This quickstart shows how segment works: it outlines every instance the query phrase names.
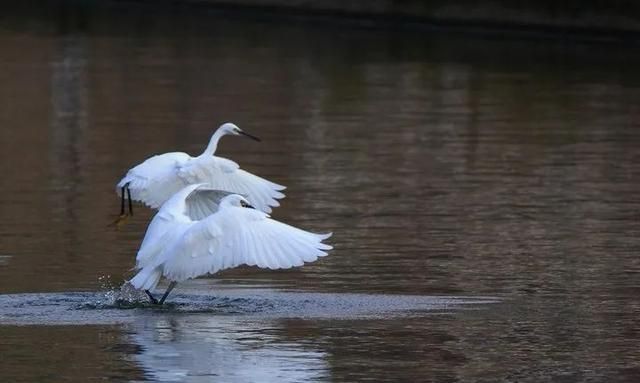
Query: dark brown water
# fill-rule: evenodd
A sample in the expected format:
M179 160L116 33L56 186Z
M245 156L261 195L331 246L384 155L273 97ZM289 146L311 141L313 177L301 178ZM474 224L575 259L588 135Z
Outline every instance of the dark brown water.
M179 382L431 381L438 382L640 382L640 55L636 46L581 44L569 41L508 41L445 33L379 31L301 20L275 20L177 9L154 12L126 7L81 9L52 8L12 10L0 14L0 294L0 382L174 381ZM264 139L262 143L232 137L223 139L218 154L234 159L244 168L289 187L282 207L274 211L273 217L313 231L334 231L332 255L301 269L277 272L243 268L187 283L177 289L174 304L163 310L144 307L129 309L110 303L109 289L131 276L136 251L152 212L140 206L124 232L109 227L120 207L113 187L128 168L152 154L177 150L201 153L215 127L227 120Z

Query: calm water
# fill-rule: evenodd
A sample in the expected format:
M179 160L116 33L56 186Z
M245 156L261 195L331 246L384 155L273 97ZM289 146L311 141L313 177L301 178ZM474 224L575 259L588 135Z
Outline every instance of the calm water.
M52 7L38 10L10 10L0 14L0 218L0 382L170 381L175 382L351 382L355 381L520 382L640 382L640 52L634 47L543 41L506 41L445 33L380 31L301 20L274 20L176 9L149 14L142 9L118 8L79 10ZM229 136L221 142L219 154L235 159L244 168L288 186L287 197L273 217L313 231L334 231L332 255L302 269L276 272L245 268L180 285L169 308L123 308L105 303L108 290L130 276L136 251L152 212L140 206L124 232L109 227L120 209L113 186L128 168L154 153L178 150L200 154L217 124L229 120L263 139L262 144Z

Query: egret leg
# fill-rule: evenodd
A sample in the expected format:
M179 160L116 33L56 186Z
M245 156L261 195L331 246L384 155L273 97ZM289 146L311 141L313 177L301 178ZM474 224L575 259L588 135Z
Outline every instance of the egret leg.
M129 187L129 183L127 183L121 187L121 209L119 217L114 221L112 225L116 226L118 230L125 224L129 217L133 215L132 202L131 195ZM129 214L126 213L125 206L125 199L128 198L128 202Z
M177 284L177 282L173 281L169 284L169 285L167 289L162 297L158 303L158 304L162 305L166 299L169 294L172 290Z
M158 302L157 300L152 294L149 290L145 290L145 292L150 299L151 303L154 304L158 304Z
M121 209L120 216L124 216L125 212L125 190L126 186L122 186L121 189Z
M129 213L132 217L133 216L133 212L131 195L129 187L129 186L128 182L126 185L128 201ZM124 211L124 208L123 209Z

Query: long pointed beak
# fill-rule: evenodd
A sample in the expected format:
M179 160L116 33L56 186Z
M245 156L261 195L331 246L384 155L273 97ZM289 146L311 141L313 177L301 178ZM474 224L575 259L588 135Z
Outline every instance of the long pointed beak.
M260 142L261 140L257 137L245 132L241 130L239 130L239 134L243 135L256 141Z

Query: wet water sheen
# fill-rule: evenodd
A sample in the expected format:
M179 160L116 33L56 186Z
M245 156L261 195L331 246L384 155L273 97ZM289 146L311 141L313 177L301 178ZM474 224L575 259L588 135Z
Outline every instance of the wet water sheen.
M640 382L640 125L640 53L630 47L544 40L508 40L430 31L391 31L300 19L279 19L175 8L155 11L127 7L10 9L0 14L0 169L0 382L168 381L173 382L352 382L356 381L513 382ZM153 153L179 150L199 154L217 124L230 120L264 140L260 143L229 136L221 141L219 154L233 158L246 169L288 186L286 199L273 217L316 232L333 231L331 256L299 269L275 272L244 268L179 285L168 308L113 303L113 289L130 277L136 251L152 212L139 206L123 232L109 226L120 209L113 187L127 169Z

